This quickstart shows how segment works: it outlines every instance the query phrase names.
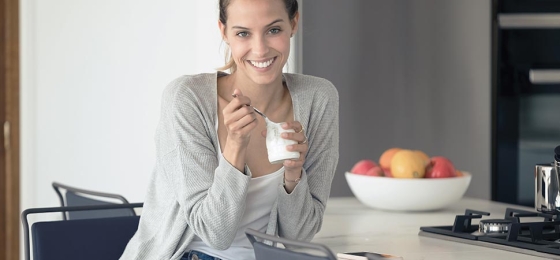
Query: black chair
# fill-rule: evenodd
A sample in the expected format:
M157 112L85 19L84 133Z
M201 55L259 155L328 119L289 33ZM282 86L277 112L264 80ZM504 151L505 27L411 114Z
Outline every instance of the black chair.
M79 260L117 259L121 256L129 240L135 233L138 227L140 216L125 216L123 217L95 218L71 220L67 220L36 222L31 226L31 231L33 254L33 260L70 260L81 259ZM29 214L80 211L113 209L128 209L142 207L144 203L133 203L131 204L101 205L68 207L34 208L24 210L21 215L24 232L25 259L30 260L31 256L29 223L27 218Z
M331 250L326 246L321 244L315 243L291 240L265 234L252 229L246 229L246 235L253 246L256 258L256 260L283 260L287 259L300 260L337 260L337 259ZM285 247L272 246L281 243ZM264 241L269 241L269 244Z
M70 186L53 181L52 185L60 200L61 206L77 206L100 205L129 204L129 202L121 195L83 189ZM64 220L69 219L77 219L94 218L128 216L137 216L133 208L118 208L120 209L102 210L94 210L70 212L62 212L63 218ZM61 190L66 191L63 197Z

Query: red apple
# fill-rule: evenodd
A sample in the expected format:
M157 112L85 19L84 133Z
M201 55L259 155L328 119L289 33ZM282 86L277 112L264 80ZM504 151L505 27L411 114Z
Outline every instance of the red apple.
M454 167L454 166L450 160L442 156L435 156L430 159L430 164L427 166L426 171L425 178L442 178L455 177L456 175L456 171Z
M374 166L374 167L368 170L364 175L373 176L378 176L383 177L384 175L384 173L381 167L378 166Z
M383 168L384 176L389 177L393 177L391 172L390 168Z
M368 170L377 166L378 166L374 161L366 159L365 159L356 163L353 167L350 172L357 174L361 174L365 175L366 174Z

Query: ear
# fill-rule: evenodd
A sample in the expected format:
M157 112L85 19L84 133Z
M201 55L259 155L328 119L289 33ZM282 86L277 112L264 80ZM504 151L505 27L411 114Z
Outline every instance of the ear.
M296 12L296 13L292 21L291 20L292 30L291 36L292 36L297 33L298 29L299 16L299 12Z
M228 42L226 34L226 25L225 25L220 21L218 21L218 25L222 38L226 43Z

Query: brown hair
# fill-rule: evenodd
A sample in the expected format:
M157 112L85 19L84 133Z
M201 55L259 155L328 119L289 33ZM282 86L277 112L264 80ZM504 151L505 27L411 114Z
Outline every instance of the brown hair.
M288 14L290 21L293 21L298 11L298 4L297 0L283 0L285 5L286 10ZM226 26L227 16L227 9L230 4L232 0L219 0L219 19L222 24ZM235 62L232 58L230 49L228 48L225 55L226 60L226 64L218 69L223 71L229 69L233 72L236 70L236 66Z

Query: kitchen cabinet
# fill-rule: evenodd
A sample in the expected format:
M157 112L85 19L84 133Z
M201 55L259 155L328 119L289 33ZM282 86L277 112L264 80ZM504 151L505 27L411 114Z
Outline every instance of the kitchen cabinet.
M407 260L428 260L435 259L456 260L501 259L514 260L551 259L503 250L457 242L438 239L418 235L421 226L433 226L452 225L456 215L461 215L465 213L465 209L473 209L490 213L493 217L501 218L508 207L533 211L531 208L479 199L471 198L463 198L457 203L442 210L427 212L393 212L378 210L366 207L353 197L331 198L328 202L321 231L315 237L313 242L325 244L335 253L365 251L384 253L400 256Z
M542 0L493 0L492 23L492 141L492 199L502 202L533 206L535 190L533 184L535 164L548 163L552 162L554 148L560 144L560 123L558 113L560 109L560 40L560 1Z

